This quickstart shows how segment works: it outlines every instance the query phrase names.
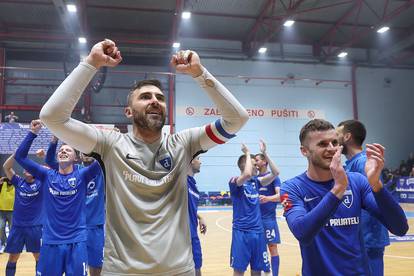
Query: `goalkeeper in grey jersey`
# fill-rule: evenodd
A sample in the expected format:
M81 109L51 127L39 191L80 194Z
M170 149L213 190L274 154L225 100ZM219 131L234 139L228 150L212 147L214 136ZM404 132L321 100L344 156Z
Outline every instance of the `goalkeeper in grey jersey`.
M166 117L166 103L159 81L147 80L137 83L128 96L128 105L125 109L125 115L134 123L132 132L125 134L113 131L101 130L71 118L71 113L86 87L99 68L103 66L114 67L122 61L121 54L114 42L107 39L95 45L85 60L79 64L54 93L41 110L40 118L55 135L70 145L83 152L99 154L106 167L107 199L106 233L103 270L102 275L194 275L194 267L188 221L186 178L191 159L198 153L207 150L232 138L248 119L247 112L229 91L202 66L198 54L192 51L181 51L172 57L171 62L177 72L188 74L194 78L214 102L222 115L220 119L205 126L187 129L174 134L163 136L161 131Z

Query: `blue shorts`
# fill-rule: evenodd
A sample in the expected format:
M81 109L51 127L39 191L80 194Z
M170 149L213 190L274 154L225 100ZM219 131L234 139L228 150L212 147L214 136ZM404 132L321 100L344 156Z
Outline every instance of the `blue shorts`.
M104 250L104 229L103 225L97 225L99 226L89 228L88 226L87 231L87 241L86 243L87 247L88 265L94 268L101 268L103 264Z
M42 244L40 252L39 262L37 267L36 276L63 275L64 272L66 276L76 276L87 275L87 259L86 242L76 242L78 243L60 244Z
M17 254L22 252L25 245L27 252L39 253L40 251L42 231L42 226L28 226L30 227L13 226L10 231L7 241L7 245L5 249L5 252L13 254Z
M202 254L200 241L198 237L193 237L192 240L192 248L193 258L195 265L195 269L199 270L202 266Z
M265 237L267 244L280 244L280 236L278 226L276 220L277 219L267 219L262 221L265 233Z
M242 272L246 271L247 267L250 263L251 270L258 271L269 271L270 267L266 244L263 233L256 233L241 231L234 229L232 231L232 241L231 248L230 265L234 270Z

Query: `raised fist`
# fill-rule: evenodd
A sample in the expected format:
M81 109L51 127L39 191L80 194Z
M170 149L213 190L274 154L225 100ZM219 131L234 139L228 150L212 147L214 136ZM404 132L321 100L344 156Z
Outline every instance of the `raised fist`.
M200 59L197 53L193 51L189 50L181 50L176 53L176 54L172 56L170 63L175 68L177 72L188 74L192 76L193 77L197 77L201 75L203 71L203 68L201 64Z
M122 60L121 54L116 45L112 40L106 39L98 43L93 46L88 56L86 58L84 61L98 69L103 66L114 67L119 64Z

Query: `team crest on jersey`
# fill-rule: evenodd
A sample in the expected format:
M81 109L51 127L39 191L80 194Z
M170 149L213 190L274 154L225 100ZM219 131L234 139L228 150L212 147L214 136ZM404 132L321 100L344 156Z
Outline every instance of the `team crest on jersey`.
M346 190L343 197L342 203L348 208L350 208L352 206L353 200L353 195L352 190Z
M165 169L170 170L172 166L172 159L169 157L171 156L168 156L164 157L165 158L159 160L160 163Z
M69 178L68 181L69 185L73 188L76 187L76 178Z
M34 192L37 188L37 185L35 184L31 184L30 187Z

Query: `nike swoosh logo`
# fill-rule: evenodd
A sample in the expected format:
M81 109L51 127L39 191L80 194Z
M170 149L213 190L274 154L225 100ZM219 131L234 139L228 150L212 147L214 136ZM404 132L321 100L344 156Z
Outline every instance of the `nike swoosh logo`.
M140 160L140 158L137 158L132 156L128 153L126 156L127 159L138 160Z
M304 200L305 202L309 202L314 200L315 199L319 198L319 196L314 197L310 198L307 198L305 195Z

